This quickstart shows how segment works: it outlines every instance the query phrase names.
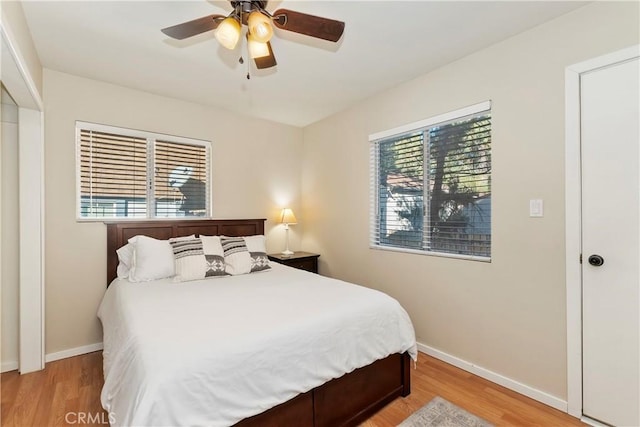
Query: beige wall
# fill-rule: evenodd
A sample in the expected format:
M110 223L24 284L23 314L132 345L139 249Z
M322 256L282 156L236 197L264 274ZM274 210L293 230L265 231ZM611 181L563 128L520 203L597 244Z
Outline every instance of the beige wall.
M1 132L1 165L0 169L1 219L0 227L1 241L1 261L0 278L2 299L1 304L1 346L0 359L2 363L2 371L16 368L18 360L18 315L19 273L19 239L18 174L18 108L15 103L5 91L3 86L1 97L2 108L0 118L2 123Z
M40 97L42 97L42 83L43 73L42 66L33 42L30 31L24 16L21 1L2 1L1 13L3 22L10 30L15 42L25 62L26 66Z
M268 251L279 251L284 244L284 234L281 225L273 226L280 209L287 204L299 212L302 139L302 129L261 120L246 118L224 111L44 69L45 132L46 260L46 352L51 353L102 341L101 328L96 312L105 289L106 259L106 228L101 222L77 223L75 213L75 121L79 120L201 139L212 140L213 214L216 218L267 218ZM292 246L298 247L300 227L291 234Z
M321 253L321 272L385 291L399 300L411 315L420 342L565 400L566 396L566 351L564 233L564 74L565 66L639 43L639 3L598 2L582 8L372 98L305 129L302 184L305 225L303 248ZM368 246L369 188L368 135L487 100L492 100L493 208L493 260L487 263L372 250ZM528 218L528 199L544 198L545 218Z

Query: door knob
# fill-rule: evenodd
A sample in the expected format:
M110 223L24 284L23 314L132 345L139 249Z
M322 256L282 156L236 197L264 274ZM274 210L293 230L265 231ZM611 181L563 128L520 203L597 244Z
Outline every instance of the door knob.
M594 254L594 255L589 256L588 261L590 265L597 267L601 266L604 264L604 260L602 256Z

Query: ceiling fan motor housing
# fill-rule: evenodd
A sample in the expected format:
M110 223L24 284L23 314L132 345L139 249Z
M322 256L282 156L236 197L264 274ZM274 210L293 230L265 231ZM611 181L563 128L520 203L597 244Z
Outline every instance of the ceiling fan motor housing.
M248 16L252 11L257 10L264 13L267 2L266 0L264 1L232 1L230 2L233 8L237 15L241 16L242 24L247 25Z

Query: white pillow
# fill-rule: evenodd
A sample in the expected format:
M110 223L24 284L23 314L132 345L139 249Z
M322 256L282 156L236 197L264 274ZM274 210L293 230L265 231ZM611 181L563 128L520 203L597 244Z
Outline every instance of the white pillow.
M168 240L159 240L146 236L138 235L129 239L129 243L134 245L134 253L132 265L129 272L129 280L133 282L142 282L160 279L175 276L175 266L173 252L172 248ZM183 237L187 239L196 237L194 235Z
M118 257L119 263L117 267L117 277L123 279L128 278L133 261L134 249L134 244L128 243L116 251Z
M246 243L249 252L259 252L266 253L266 240L264 235L254 235L252 236L247 236L243 237Z

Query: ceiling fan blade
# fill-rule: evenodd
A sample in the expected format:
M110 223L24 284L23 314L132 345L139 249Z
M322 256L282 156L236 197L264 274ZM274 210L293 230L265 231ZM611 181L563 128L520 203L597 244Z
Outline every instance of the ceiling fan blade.
M345 22L315 16L285 9L279 9L273 13L273 21L276 26L281 29L298 33L313 37L335 42L339 40L343 33L345 26Z
M264 57L254 58L255 64L258 69L263 69L270 68L277 65L277 64L270 42L266 42L269 50L269 55Z
M215 14L204 17L165 28L161 30L165 35L180 40L187 38L212 30L216 29L221 21L226 17L222 15Z

